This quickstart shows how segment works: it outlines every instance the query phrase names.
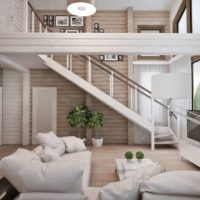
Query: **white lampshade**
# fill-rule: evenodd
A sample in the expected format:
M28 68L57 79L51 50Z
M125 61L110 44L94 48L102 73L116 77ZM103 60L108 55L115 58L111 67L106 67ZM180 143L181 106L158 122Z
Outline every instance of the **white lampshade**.
M68 5L67 10L70 14L78 16L90 16L94 14L95 12L96 14L96 7L94 5L94 1L86 0L82 1L84 0L69 0L67 1Z
M152 76L151 81L151 85L152 97L158 99L171 99L169 98L176 99L181 99L190 98L191 96L191 76L190 74L182 73L164 73L160 74Z

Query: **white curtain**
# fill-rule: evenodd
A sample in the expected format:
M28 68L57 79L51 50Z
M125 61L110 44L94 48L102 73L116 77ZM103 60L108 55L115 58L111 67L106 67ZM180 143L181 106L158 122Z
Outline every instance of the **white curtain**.
M148 65L144 64L146 65L134 65L134 77L139 84L151 91L151 79L152 75L155 75L159 73L165 73L169 72L169 66L167 65ZM138 93L138 113L142 116L151 121L151 99L150 99L147 97L140 93ZM167 110L157 103L154 103L154 115L155 125L160 126L168 125L167 124ZM163 101L161 102L165 103L167 102Z

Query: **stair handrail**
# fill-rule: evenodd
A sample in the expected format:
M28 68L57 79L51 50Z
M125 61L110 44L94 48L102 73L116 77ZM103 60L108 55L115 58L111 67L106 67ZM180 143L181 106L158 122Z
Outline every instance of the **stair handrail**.
M41 23L42 27L48 31L49 32L54 32L54 31L46 26L40 17L35 9L32 4L28 1L28 5L33 13L34 13L36 18L38 19L39 23Z
M136 90L140 93L149 98L150 100L151 98L151 91L147 89L131 79L127 77L118 71L114 69L105 63L104 62L100 62L98 59L93 56L89 56L91 59L88 58L88 56L81 55L80 57L89 61L90 59L90 62L107 73L109 74L111 70L112 71L114 72L113 76L128 86ZM154 101L165 108L168 109L168 106L162 103L158 100L155 99ZM102 65L107 68L109 69L107 69L103 68ZM96 62L92 61L95 60ZM175 114L174 115L176 118ZM120 76L117 76L118 75ZM145 93L146 92L148 93Z

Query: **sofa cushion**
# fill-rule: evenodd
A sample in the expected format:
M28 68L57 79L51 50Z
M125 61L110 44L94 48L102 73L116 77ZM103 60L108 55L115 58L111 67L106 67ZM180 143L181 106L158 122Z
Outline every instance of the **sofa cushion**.
M148 192L157 194L174 195L199 196L200 198L200 186L199 188L200 182L200 172L194 171L173 171L169 172L163 173L153 177L150 179L142 183L140 188L141 192Z
M60 156L64 154L65 150L65 146L63 142L51 131L47 133L39 133L36 135L36 139L39 144L43 146L48 146L55 150Z
M171 195L162 195L158 194L146 193L147 192L143 193L142 198L142 200L199 200L200 198L200 197L188 196Z
M33 161L40 163L41 161L39 157L34 152L24 149L18 149L17 151L12 154L8 156L3 158L0 163L0 169L3 174L16 189L20 192L22 192L22 184L18 175L18 173L21 169L25 165L28 163L35 162Z
M83 141L82 139L81 141L81 139L74 136L69 136L67 137L60 137L60 139L64 142L66 150L66 152L70 153L84 151L86 150L86 147Z
M41 156L41 160L44 162L56 161L60 161L61 159L57 152L52 149L51 147L45 146Z
M19 175L23 184L23 192L40 192L71 193L81 193L82 191L82 179L84 168L84 167L80 161L63 162L59 161L61 162L38 163L31 163L26 165L19 171Z
M61 156L61 160L64 161L69 162L77 160L80 160L84 165L84 169L82 185L83 187L87 187L89 186L91 170L91 163L92 153L89 151L82 151L84 152L79 152L67 154L63 154L65 155Z
M22 193L19 198L18 200L87 200L86 196L85 196L80 193Z
M133 172L132 176L128 178L121 181L111 183L105 186L101 189L100 190L99 196L100 200L109 200L124 199L128 200L139 199L140 193L140 183L144 180L146 180L154 176L163 171L163 168L157 163L154 163L150 164L141 168L139 168Z

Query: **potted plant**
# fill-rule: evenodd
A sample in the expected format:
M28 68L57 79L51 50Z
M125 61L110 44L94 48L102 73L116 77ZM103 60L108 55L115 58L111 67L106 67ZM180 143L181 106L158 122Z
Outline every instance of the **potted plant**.
M133 159L133 153L131 151L128 151L125 153L125 157L128 163L129 162Z
M144 157L144 153L142 151L138 151L137 153L136 151L136 157L139 163L140 162L142 161Z
M80 104L76 106L75 107L70 113L69 113L67 117L69 125L72 127L75 127L79 129L78 134L79 138L81 138L81 128L82 128L86 127L88 123L88 119L90 118L91 113L88 108L89 107Z
M100 129L103 125L103 114L99 112L93 112L90 118L89 119L88 125L89 127L94 129L95 133L95 137L93 138L92 139L92 144L97 147L101 147L103 144L103 138L99 137L99 127Z

